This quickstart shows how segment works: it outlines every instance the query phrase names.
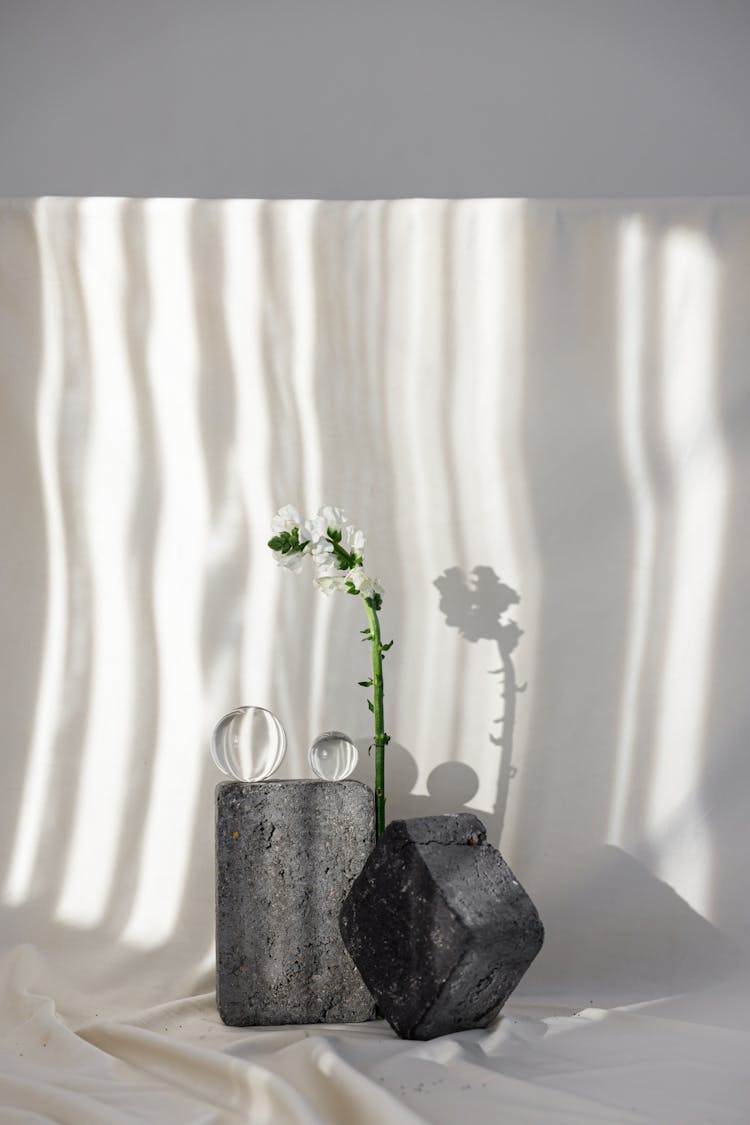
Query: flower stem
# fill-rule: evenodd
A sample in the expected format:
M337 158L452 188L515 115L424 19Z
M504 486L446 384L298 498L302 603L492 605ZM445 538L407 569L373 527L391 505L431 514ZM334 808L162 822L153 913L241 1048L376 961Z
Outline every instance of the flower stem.
M382 657L382 649L379 620L376 611L366 598L363 598L370 626L373 677L373 706L375 729L375 792L376 814L376 837L380 836L385 826L385 794L384 771L385 748L388 738L385 731L384 720Z

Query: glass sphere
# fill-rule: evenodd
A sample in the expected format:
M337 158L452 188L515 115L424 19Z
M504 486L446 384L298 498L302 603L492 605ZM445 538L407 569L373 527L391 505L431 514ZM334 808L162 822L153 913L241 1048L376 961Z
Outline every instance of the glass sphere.
M348 777L356 767L358 759L358 750L347 735L339 731L329 731L318 736L310 748L308 757L311 768L318 777L326 781L340 781Z
M285 755L287 743L285 731L277 717L266 709L254 706L243 706L224 715L214 729L211 740L211 755L215 763L222 772L238 780L247 782L260 781L270 777L279 767Z

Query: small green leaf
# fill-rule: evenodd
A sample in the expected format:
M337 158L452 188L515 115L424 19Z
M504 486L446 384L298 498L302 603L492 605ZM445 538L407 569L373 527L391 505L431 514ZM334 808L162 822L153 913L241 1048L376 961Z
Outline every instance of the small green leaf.
M387 643L381 645L381 652L387 652L393 645L394 641L392 640Z
M367 701L369 710L374 713L374 706L371 700L369 699Z
M370 679L371 680L363 681L358 681L359 686L367 687L371 686L373 681Z

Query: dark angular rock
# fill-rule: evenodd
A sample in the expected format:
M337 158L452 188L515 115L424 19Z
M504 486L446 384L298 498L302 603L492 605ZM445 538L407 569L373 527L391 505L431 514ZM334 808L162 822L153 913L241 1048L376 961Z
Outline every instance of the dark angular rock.
M544 930L535 906L499 852L487 843L485 826L473 815L463 814L394 821L386 828L344 902L339 922L345 944L384 1016L401 1038L424 1039L490 1024L543 945Z
M371 789L355 781L332 782L308 781L225 782L216 787L216 901L217 1005L223 1022L235 1026L329 1022L356 1022L370 1018L373 1008L372 999L342 942L337 922L342 903L374 843L374 796Z

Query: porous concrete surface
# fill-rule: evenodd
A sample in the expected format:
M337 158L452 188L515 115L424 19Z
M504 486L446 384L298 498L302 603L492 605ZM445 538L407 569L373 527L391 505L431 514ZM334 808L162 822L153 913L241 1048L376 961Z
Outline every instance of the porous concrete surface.
M359 782L271 781L250 783L228 781L216 787L216 891L217 1005L223 1022L235 1026L366 1021L373 1012L373 1000L344 946L338 926L340 907L375 843L373 791Z
M344 941L385 1018L402 1038L426 1039L467 1029L485 1027L494 1019L542 946L544 933L537 909L499 852L487 843L485 826L472 814L461 814L395 821L386 828L343 904L340 922Z

